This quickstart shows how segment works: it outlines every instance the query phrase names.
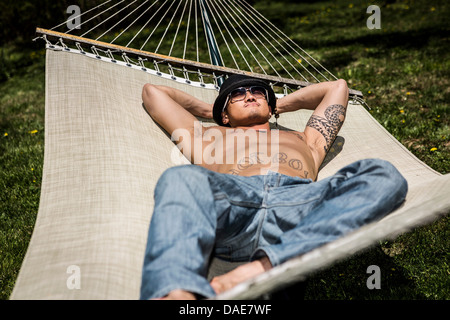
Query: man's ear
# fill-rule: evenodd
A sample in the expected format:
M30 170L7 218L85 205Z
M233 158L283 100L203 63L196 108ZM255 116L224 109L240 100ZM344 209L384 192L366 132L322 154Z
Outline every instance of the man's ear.
M224 124L228 124L229 123L229 119L227 114L226 112L222 112L221 117L222 115L222 121Z

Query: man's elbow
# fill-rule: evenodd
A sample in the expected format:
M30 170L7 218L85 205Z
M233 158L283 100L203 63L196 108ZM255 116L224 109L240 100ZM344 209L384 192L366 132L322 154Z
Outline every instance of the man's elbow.
M348 86L346 80L342 79L339 79L335 81L335 85L337 89L348 91Z
M155 97L161 92L157 85L149 84L151 83L146 83L143 87L142 94L142 98L144 105L148 111L151 111L153 98Z
M343 106L347 107L349 93L349 89L346 80L342 79L339 79L335 81L334 86L335 84L334 90L339 93L339 94L344 100Z
M143 105L144 107L151 116L153 115L155 104L154 106L155 97L157 96L159 89L155 85L148 83L147 83L143 86L142 93L142 97Z
M154 85L149 83L146 83L143 87L142 93L142 97L145 102L145 98L147 98L152 95L153 95L156 90L159 90L156 88L158 87Z
M152 90L152 85L148 83L147 83L143 86L142 93L142 98L144 102L145 100L145 99L148 95L150 90Z

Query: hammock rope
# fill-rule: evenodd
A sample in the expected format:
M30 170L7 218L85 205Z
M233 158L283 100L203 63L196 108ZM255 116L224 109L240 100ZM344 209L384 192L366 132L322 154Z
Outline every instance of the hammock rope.
M252 39L242 27L240 27L240 30L236 30L236 29L232 23L231 25L236 34L238 35L241 40L243 44L250 53L253 58L258 65L260 69L263 73L267 74L267 73L260 63L258 58L254 55L252 51L249 47L246 42L242 37L242 34L246 35L245 36L251 43L276 74L276 75L281 77L280 75L267 58L264 54L258 47ZM221 14L218 15L221 16L228 16L232 18L235 23L236 27L241 25L234 17L233 13L228 12L230 11L225 12L222 9L228 10L225 8L218 8L221 10ZM258 37L255 37L256 40L258 40ZM220 2L216 1L216 4Z
M338 78L321 64L246 1L242 0L135 0L128 3L123 0L108 0L70 19L80 19L78 27L66 30L66 20L48 30L79 37L130 48L134 47L140 50L208 64L228 66L239 71L254 73L292 80L300 79L307 83L315 83ZM215 59L206 46L211 46L211 41L217 43L218 47L217 57L222 65L212 61ZM200 32L205 34L205 41L201 41ZM283 87L287 83L280 83ZM218 77L224 77L221 73Z
M102 3L97 6L90 9L74 17L73 18L73 19L77 19L82 17L84 15L92 11L97 9L106 4L112 1L113 0L107 0L106 2ZM67 24L67 21L63 21L63 22L52 28L49 30L54 30L62 26ZM71 29L70 29L66 31L67 33L71 31ZM79 24L78 26L80 26Z

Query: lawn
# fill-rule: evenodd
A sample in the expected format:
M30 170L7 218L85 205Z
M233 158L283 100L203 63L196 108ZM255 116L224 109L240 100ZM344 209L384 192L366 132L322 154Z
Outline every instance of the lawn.
M450 130L449 126L450 76L450 26L448 20L450 5L447 1L398 1L302 1L253 1L257 9L272 21L338 77L346 79L351 87L362 91L374 117L418 158L442 174L450 173ZM27 248L38 212L44 153L45 51L42 43L34 44L28 38L1 44L0 51L0 281L0 300L9 298ZM383 241L373 248L324 270L318 271L306 284L304 299L450 299L450 220L447 216L433 223L402 235L394 241ZM366 270L369 265L380 265L382 286L380 290L369 290L365 284L368 277ZM381 29L368 29L366 8L373 3L381 8Z

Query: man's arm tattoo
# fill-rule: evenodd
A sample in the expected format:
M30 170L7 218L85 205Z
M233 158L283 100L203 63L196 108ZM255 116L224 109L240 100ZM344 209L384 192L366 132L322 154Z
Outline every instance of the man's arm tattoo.
M345 119L346 109L343 105L337 104L327 107L324 113L326 118L320 116L314 115L311 116L306 126L313 128L320 132L325 139L326 145L324 146L325 152L327 152L335 139Z

